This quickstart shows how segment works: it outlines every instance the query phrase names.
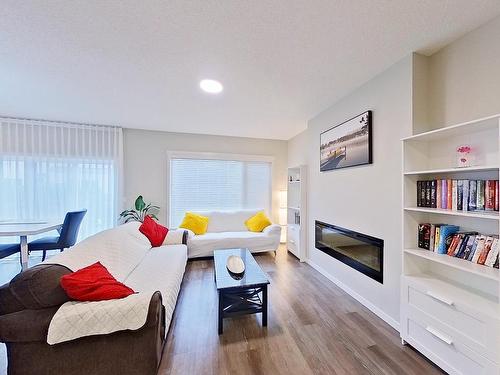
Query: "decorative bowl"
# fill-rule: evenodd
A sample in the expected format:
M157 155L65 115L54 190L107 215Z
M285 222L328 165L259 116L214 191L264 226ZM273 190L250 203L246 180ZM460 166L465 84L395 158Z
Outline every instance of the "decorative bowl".
M229 272L236 275L240 275L244 273L245 269L245 265L241 257L233 255L232 255L227 258L226 266Z

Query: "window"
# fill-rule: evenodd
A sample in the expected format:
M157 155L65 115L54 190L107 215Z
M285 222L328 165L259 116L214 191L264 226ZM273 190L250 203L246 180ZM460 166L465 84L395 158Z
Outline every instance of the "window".
M119 185L121 170L121 128L5 119L0 119L0 196L2 200L0 207L0 221L62 221L67 211L87 208L87 213L80 228L79 240L115 225L118 217ZM5 242L13 239L0 238Z
M169 159L170 179L169 192L169 225L174 226L179 226L186 211L234 210L239 209L263 209L270 214L271 200L271 179L272 159L265 157L238 155L187 153L172 153Z

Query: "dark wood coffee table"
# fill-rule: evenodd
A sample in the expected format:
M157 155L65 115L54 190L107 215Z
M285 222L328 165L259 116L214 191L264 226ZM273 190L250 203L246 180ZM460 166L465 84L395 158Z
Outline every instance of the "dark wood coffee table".
M218 293L218 330L219 334L223 334L223 318L247 314L251 314L262 313L262 325L267 327L268 301L268 296L267 285L270 283L265 273L257 263L248 249L214 250L214 265L215 281ZM240 279L231 275L226 266L227 258L232 255L240 256L245 264L245 271L243 275Z

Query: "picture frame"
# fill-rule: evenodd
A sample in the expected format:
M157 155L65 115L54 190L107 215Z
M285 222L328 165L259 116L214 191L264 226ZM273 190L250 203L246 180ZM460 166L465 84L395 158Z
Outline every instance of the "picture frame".
M320 172L324 172L339 169L370 164L373 164L372 155L372 111L368 110L345 121L325 131L320 134Z

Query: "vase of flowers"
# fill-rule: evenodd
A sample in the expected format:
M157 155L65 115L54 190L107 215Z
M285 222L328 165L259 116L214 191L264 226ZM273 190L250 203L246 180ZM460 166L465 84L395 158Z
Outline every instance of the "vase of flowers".
M462 167L467 167L471 166L472 162L472 148L468 145L462 145L457 147L457 166L461 168Z

